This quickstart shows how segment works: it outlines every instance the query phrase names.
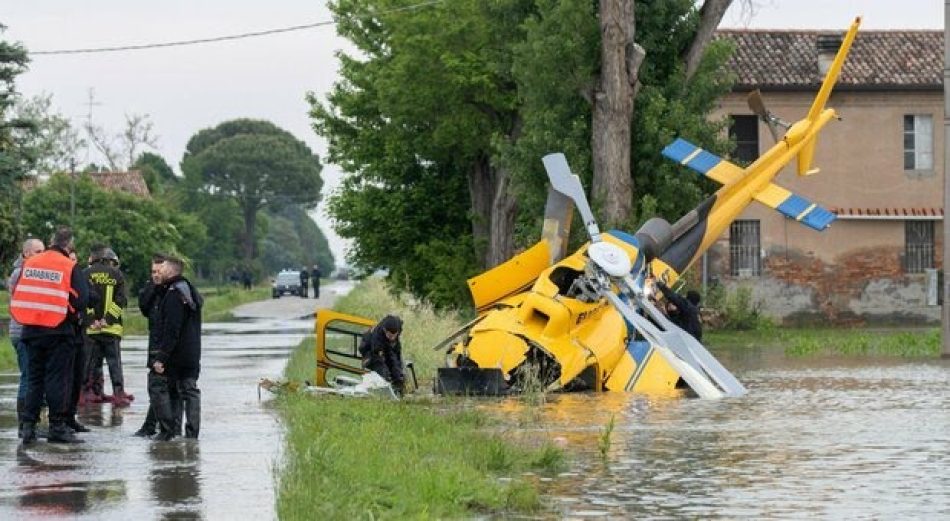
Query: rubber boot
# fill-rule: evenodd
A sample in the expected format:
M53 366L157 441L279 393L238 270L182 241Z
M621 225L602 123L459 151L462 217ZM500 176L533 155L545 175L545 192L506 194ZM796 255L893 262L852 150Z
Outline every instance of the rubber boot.
M141 437L150 437L156 434L157 424L157 420L154 412L150 405L145 419L141 427L134 434L134 436Z
M115 407L128 407L134 399L134 396L126 393L121 385L113 385L113 395L112 402Z
M68 426L66 422L55 422L50 425L48 440L49 443L56 443L73 444L84 443L83 440L79 439Z
M23 422L20 426L18 435L23 445L29 445L34 444L37 438L37 435L34 422Z
M67 419L64 423L66 427L76 433L85 432L90 432L90 429L77 421L74 416ZM53 429L51 424L51 435L52 437L52 431Z

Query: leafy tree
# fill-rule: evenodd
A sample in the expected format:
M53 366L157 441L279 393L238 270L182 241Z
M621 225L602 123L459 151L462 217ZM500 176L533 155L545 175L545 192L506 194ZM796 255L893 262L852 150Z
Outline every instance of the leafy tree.
M140 170L150 191L154 195L159 195L163 193L167 185L177 183L178 179L171 167L162 156L149 152L143 152L138 157L130 168Z
M287 220L293 227L294 239L299 245L301 254L290 259L292 263L283 265L278 264L270 265L265 261L265 266L272 271L286 266L311 267L316 263L320 268L322 273L329 275L335 266L335 262L326 237L314 221L303 208L297 205L276 205L270 211L270 215L276 218ZM269 239L272 234L269 227L265 240Z
M186 177L191 177L204 192L218 198L234 200L240 210L244 225L242 240L244 263L249 266L256 257L256 224L258 211L277 202L313 206L319 201L322 182L320 175L321 167L318 157L301 141L269 122L245 119L239 119L222 123L216 127L200 131L189 140L182 163L182 169Z
M4 265L19 252L18 241L21 232L20 221L18 217L21 194L19 182L32 167L35 159L23 141L29 141L35 132L35 126L30 122L12 118L10 113L16 98L15 78L26 70L29 61L26 49L21 44L0 40L0 261ZM0 34L6 29L0 23Z
M401 4L392 0L340 0L333 4L340 32L357 46L359 57L341 55L341 80L323 103L310 96L315 129L329 140L330 159L349 174L329 203L339 234L356 239L349 261L365 271L388 267L391 279L438 304L465 302L464 278L508 258L516 248L537 241L547 184L540 157L553 151L566 151L573 167L594 187L593 202L604 218L601 223L630 226L658 211L671 219L694 205L709 187L694 177L675 175L673 167L660 161L659 149L680 133L713 150L724 151L728 143L718 135L722 123L705 121L715 99L729 88L728 78L720 68L730 50L723 44L708 45L707 27L726 0L710 0L700 6L691 0L500 0L492 2L461 0L424 9L392 11ZM605 149L609 145L610 173L625 177L626 189L603 179ZM620 81L629 83L619 91L609 91Z
M76 212L72 227L76 235L77 249L84 256L91 245L100 242L111 245L121 259L122 267L134 287L144 283L150 273L150 256L157 251L176 252L190 259L205 240L205 226L193 216L173 211L157 201L128 194L103 190L86 175L72 177L64 174L56 174L46 183L30 191L24 198L23 220L26 233L48 240L56 226L65 222L70 214L71 192L75 191Z
M15 109L19 119L33 122L36 131L24 136L23 144L35 159L32 174L46 174L60 172L66 172L75 167L79 151L87 145L68 118L52 109L52 94L41 94L28 98L18 100Z

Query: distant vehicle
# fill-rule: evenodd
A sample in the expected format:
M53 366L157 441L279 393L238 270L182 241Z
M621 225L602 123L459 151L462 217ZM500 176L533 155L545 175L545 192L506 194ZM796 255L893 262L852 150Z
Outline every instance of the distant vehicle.
M285 294L299 296L303 296L303 292L300 279L300 271L285 270L278 273L273 282L272 289L272 298L276 299Z

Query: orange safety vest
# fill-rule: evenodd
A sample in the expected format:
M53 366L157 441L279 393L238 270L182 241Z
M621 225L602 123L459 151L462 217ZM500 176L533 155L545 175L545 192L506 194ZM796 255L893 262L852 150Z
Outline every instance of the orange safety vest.
M53 328L61 324L72 309L69 304L70 294L77 295L76 290L71 287L71 274L76 263L56 250L46 250L45 252L35 255L24 261L18 282L14 288L10 304L10 313L15 320L23 325L38 326Z

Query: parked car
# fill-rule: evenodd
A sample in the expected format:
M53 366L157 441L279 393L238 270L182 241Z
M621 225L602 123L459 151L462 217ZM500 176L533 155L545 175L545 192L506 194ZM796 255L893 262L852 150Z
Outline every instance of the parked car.
M276 277L273 281L272 290L272 298L278 298L284 294L288 294L298 296L303 296L302 286L300 280L300 271L285 270L278 273Z

